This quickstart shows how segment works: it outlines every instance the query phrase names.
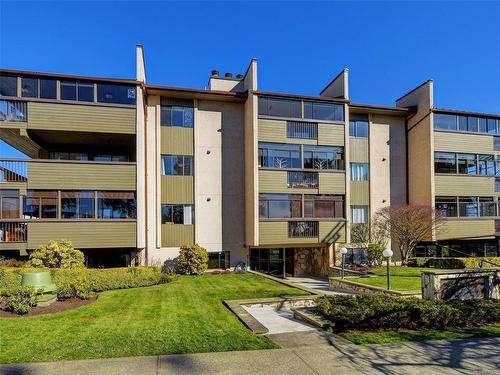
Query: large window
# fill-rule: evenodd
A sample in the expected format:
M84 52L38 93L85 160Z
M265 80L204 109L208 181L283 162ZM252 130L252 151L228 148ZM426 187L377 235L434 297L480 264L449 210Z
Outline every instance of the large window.
M304 161L304 168L312 169L329 170L344 170L343 147L333 146L318 146L304 145L304 151L303 155Z
M477 166L476 155L474 154L457 154L458 172L460 174L477 174Z
M467 132L490 134L494 134L498 133L497 119L493 118L470 116L458 116L453 114L435 113L434 116L434 128L441 130L449 130Z
M259 167L278 168L301 168L300 149L300 145L283 144L259 142L259 147L258 151L259 157Z
M351 206L351 223L356 224L364 224L368 223L368 206Z
M498 122L494 119L489 118L488 120L487 118L487 131L489 134L493 134L497 133L497 129L496 122Z
M340 104L327 103L319 102L310 102L304 101L304 118L309 119L321 120L328 121L344 121L344 106Z
M94 191L61 191L61 219L89 219L95 217L94 195L95 195Z
M194 209L193 205L184 205L166 204L162 204L161 207L162 220L162 224L178 224L189 225L194 224Z
M54 99L58 98L57 97L57 81L53 79L44 79L32 78L23 77L21 80L21 96L31 98Z
M493 217L497 215L497 206L495 201L493 197L479 197L479 216L484 217Z
M301 101L297 100L282 99L278 98L262 97L258 97L258 111L259 115L282 117L291 118L302 118L302 105Z
M174 106L161 106L161 125L164 126L180 127L191 128L194 126L194 111L192 107Z
M0 96L9 96L16 97L18 96L17 91L18 93L17 86L17 77L15 76L0 74Z
M494 150L496 151L500 151L500 136L495 136L493 142L494 140Z
M61 100L81 101L88 102L94 102L94 84L85 82L61 81L60 84L60 96Z
M58 204L58 191L52 191L28 190L23 201L23 212L24 218L33 219L48 219L57 218Z
M20 219L20 207L19 190L11 189L6 190L0 190L0 219L4 219L13 218Z
M162 175L192 176L193 174L193 156L175 155L162 155Z
M129 219L136 218L136 200L134 192L98 192L98 218L109 219Z
M435 152L435 173L450 173L454 174L457 173L457 168L456 155L455 153L439 152Z
M49 153L49 159L62 160L89 160L89 157L87 153L71 152L66 152L52 151L50 152Z
M318 135L318 123L301 122L289 121L287 123L287 137L290 138L313 139L317 139Z
M435 114L434 117L434 126L436 129L451 130L457 130L457 116L444 114Z
M477 197L459 197L459 215L462 217L477 217L478 215L478 201Z
M344 218L344 197L337 195L304 195L304 218Z
M368 179L368 163L350 163L351 181L367 181Z
M259 217L262 218L300 218L302 215L302 204L301 195L297 194L259 194Z
M440 212L443 217L456 217L458 213L457 206L457 197L436 197L435 200L435 208Z
M34 78L22 78L21 81L21 96L24 97L34 98L38 98L39 94L38 79Z
M39 93L39 97L43 99L56 99L57 97L57 84L56 80L50 79L40 79L39 82L40 88Z
M136 88L133 86L120 85L112 84L105 84L97 83L97 101L102 103L126 104L131 105L136 103Z
M349 137L367 138L368 136L368 122L366 121L349 121Z
M495 166L494 159L493 155L478 155L478 174L481 175L494 175L495 173Z
M437 196L435 199L435 208L441 212L442 216L447 217L493 217L497 216L497 203L494 197L489 197L465 196L460 197L446 196Z

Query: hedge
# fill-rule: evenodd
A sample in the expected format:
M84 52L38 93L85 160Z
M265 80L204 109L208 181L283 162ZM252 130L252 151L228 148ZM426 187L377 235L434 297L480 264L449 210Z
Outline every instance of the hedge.
M116 289L121 289L150 286L173 281L176 277L163 274L157 267L129 267L127 268L93 269L50 269L53 281L58 288L67 285L69 281L77 279L84 279L90 284L92 292L99 292ZM16 268L0 268L0 295L9 295L21 285L22 274L26 272L40 271L42 269Z
M315 301L320 314L333 323L335 332L339 332L351 329L367 330L380 329L444 329L450 327L466 327L500 323L500 300L490 299L448 300L423 300L416 298L405 298L387 295L368 295L364 296L326 296L318 297Z
M423 257L415 257L409 259L408 266L415 267L422 267L444 269L452 269L475 268L479 268L482 266L483 268L500 267L500 257L476 257L472 258L444 257L440 258L436 257L427 258Z

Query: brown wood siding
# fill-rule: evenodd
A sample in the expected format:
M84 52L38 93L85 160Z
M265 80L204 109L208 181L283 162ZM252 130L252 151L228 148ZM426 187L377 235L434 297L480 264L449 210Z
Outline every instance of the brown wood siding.
M345 180L346 176L345 173L342 173L319 173L319 194L345 194Z
M178 247L187 244L194 244L194 225L167 224L161 224L161 247Z
M259 170L259 193L277 193L298 194L302 193L307 194L318 194L318 189L296 188L288 188L287 182L288 180L288 172L280 170Z
M481 135L461 133L434 131L434 147L435 151L442 151L457 152L482 154L483 153L490 154L494 153L493 142L493 136L489 135Z
M443 175L435 175L435 196L492 196L497 194L495 191L495 177L464 176L450 175L449 176Z
M327 145L344 146L345 142L345 126L338 124L332 124L318 123L318 145Z
M194 140L194 133L192 128L170 127L162 126L160 132L160 150L162 154L183 155L194 155L194 150L193 146Z
M349 162L365 163L369 163L369 157L368 138L354 138L350 137L349 140Z
M345 222L319 222L319 242L324 243L330 243L339 242L341 243L346 241L346 227Z
M161 203L184 204L194 204L194 176L161 176Z
M136 165L132 164L111 164L89 163L82 163L30 162L28 165L28 189L87 189L110 190L125 190L130 191L136 189Z
M30 222L28 225L28 249L34 249L46 244L51 240L56 240L67 239L72 241L75 248L103 248L136 247L136 222L130 221L125 221L121 222L115 221L98 221L94 222L86 221L64 222L41 222Z
M460 220L450 219L446 219L443 224L439 229L437 236L437 240L462 238L466 237L495 236L495 220L471 219Z
M314 243L318 243L318 237L304 238L288 238L288 222L259 222L259 245L261 246L283 244L295 244Z
M124 108L70 104L28 102L28 129L89 132L131 134L136 134L136 113L134 108Z
M350 205L369 205L370 201L369 186L369 181L350 181L350 192L351 190L350 199Z

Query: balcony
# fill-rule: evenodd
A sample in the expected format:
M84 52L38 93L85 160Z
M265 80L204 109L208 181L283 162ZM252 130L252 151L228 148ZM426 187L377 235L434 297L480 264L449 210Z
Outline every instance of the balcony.
M288 223L288 236L291 238L307 238L318 237L319 233L319 223L316 221L292 221Z
M325 243L344 242L346 233L345 228L345 219L329 220L303 220L290 219L286 221L269 220L259 222L259 246L267 246L295 244L312 244Z
M28 120L27 107L27 102L8 100L0 100L0 121L22 122L26 122Z
M21 160L16 160L0 159L0 183L11 182L27 182L28 178L28 165L27 161Z
M27 242L27 222L0 222L0 243L22 243Z

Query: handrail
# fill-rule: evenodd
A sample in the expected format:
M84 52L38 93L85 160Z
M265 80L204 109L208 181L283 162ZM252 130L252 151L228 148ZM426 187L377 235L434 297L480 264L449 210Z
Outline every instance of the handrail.
M135 165L138 163L134 162L112 161L105 161L83 160L72 160L50 159L42 159L20 158L0 158L0 161L18 162L49 163L53 163L58 164L56 163L73 164L105 164L118 165L116 164L123 165Z

